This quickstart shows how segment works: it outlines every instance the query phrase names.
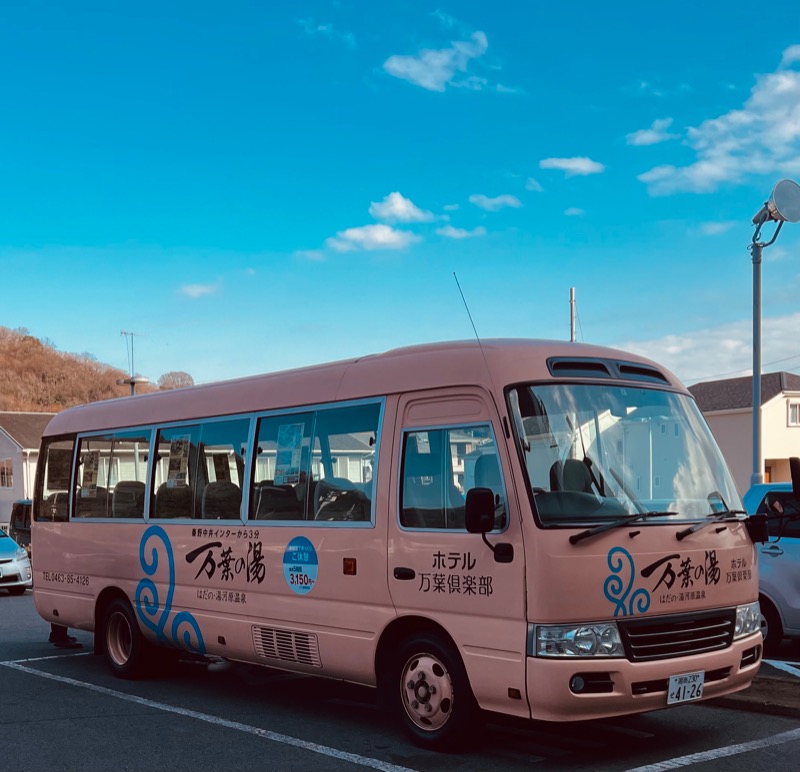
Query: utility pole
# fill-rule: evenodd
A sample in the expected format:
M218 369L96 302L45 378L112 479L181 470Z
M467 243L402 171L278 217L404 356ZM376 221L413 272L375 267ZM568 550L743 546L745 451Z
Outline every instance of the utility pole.
M576 342L576 324L575 293L575 289L573 286L570 290L570 342Z

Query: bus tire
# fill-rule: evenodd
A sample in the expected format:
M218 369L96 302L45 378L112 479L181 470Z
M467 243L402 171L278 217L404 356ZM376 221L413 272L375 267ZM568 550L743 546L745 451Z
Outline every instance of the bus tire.
M392 702L407 735L416 745L430 750L445 751L463 749L473 740L479 717L479 710L471 690L465 668L454 645L435 634L421 633L406 640L397 650L393 689L396 696Z
M150 662L149 651L150 647L141 632L132 609L128 601L121 598L115 598L109 604L105 612L102 631L103 649L108 666L115 676L125 679L137 679L143 676Z
M762 619L761 622L761 629L764 640L763 645L765 654L774 654L782 642L783 636L783 629L779 615L774 605L762 594L759 598Z

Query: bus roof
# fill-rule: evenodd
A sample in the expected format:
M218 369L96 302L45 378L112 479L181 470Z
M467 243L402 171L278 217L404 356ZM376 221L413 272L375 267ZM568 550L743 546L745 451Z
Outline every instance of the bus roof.
M548 360L563 364L556 377L571 380L575 378L635 378L636 368L627 367L627 377L613 367L608 375L579 366L588 360L617 362L644 366L644 372L655 371L659 377L644 380L688 393L673 374L646 358L610 348L563 341L516 339L488 339L426 344L395 349L384 353L292 370L96 402L68 409L55 416L45 429L44 436L173 422L217 415L221 416L380 396L400 392L464 385L481 386L492 392L513 383L553 380L556 370L551 371Z

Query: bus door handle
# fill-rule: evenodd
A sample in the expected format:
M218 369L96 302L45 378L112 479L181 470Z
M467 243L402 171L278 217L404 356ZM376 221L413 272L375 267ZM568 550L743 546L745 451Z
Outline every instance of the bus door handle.
M777 544L773 544L768 546L761 549L762 553L774 556L783 555L783 550Z
M415 570L410 568L404 567L395 567L393 573L395 578L399 580L413 580L416 575Z

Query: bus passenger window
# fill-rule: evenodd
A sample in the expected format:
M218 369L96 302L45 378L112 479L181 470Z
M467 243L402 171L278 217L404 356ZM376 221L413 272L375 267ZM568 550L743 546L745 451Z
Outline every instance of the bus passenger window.
M304 518L305 508L309 485L309 449L314 413L292 413L284 415L264 417L259 420L253 462L253 489L250 496L250 519L267 520L298 520Z
M199 438L200 430L197 425L166 428L159 430L157 435L155 456L153 464L153 499L150 512L150 518L194 518L199 510L199 502L195 502L194 484L198 474Z
M313 519L319 522L362 522L371 520L374 483L374 464L376 456L376 442L380 413L380 404L376 403L336 407L318 411L315 424L312 463L316 483L311 501L313 505Z
M309 520L317 522L371 522L375 464L381 403L373 403L327 407L313 412L264 417L259 421L253 477L254 483L250 498L250 518L261 520Z
M141 519L144 515L145 484L150 436L150 430L134 430L80 438L78 453L78 486L76 490L75 517L87 517Z
M69 494L72 463L75 440L45 440L40 457L40 469L37 474L37 488L35 502L34 520L42 521L67 521L69 512Z

